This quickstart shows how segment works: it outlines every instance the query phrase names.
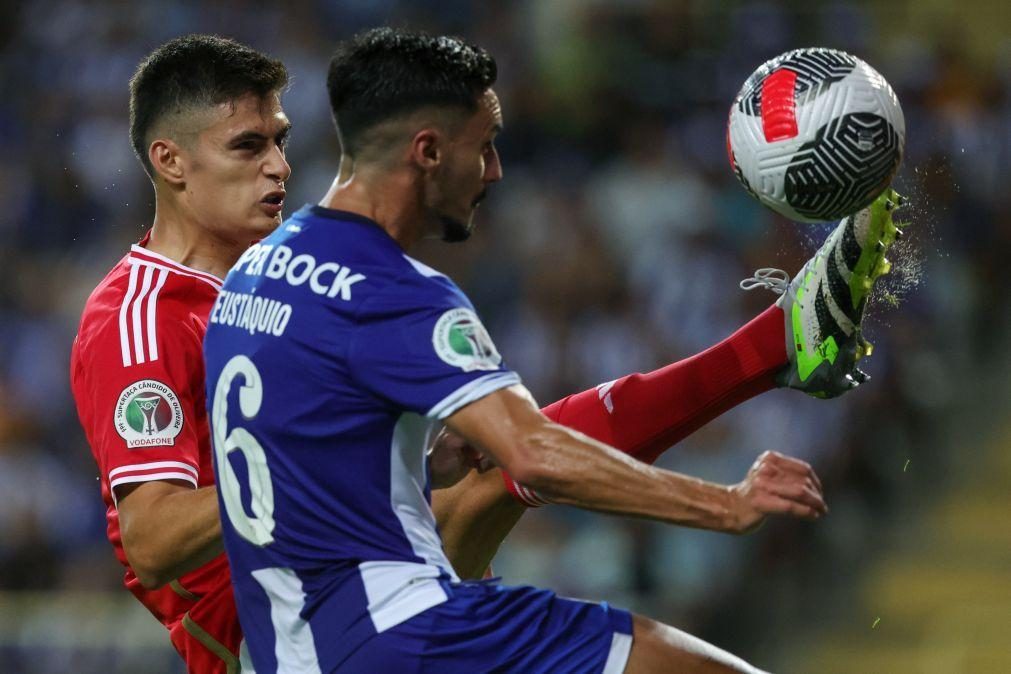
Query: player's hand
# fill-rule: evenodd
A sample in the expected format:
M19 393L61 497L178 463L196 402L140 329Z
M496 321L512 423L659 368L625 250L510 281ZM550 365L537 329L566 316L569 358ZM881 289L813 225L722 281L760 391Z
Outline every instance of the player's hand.
M766 451L758 457L743 480L730 488L732 496L732 510L727 530L734 533L746 533L756 529L769 514L781 514L815 521L829 511L823 498L821 482L808 463L774 452Z
M495 466L490 459L477 451L461 437L445 427L437 437L429 453L429 468L433 489L437 489L449 487L461 481L472 469L482 473Z

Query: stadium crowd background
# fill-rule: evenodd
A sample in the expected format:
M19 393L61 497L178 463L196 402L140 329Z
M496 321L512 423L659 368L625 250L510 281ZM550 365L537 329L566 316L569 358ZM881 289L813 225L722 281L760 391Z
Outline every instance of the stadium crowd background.
M293 123L288 212L324 193L339 156L324 91L325 67L335 42L362 28L385 23L459 34L488 48L498 59L506 129L499 142L506 175L478 214L478 232L467 246L426 246L420 257L451 275L470 294L506 359L543 404L631 371L645 371L704 349L773 301L774 295L740 292L736 283L764 265L796 272L830 229L788 223L758 205L737 184L727 164L723 133L727 109L743 80L760 62L790 48L817 45L845 49L868 60L894 85L905 110L908 143L898 186L912 198L910 238L894 256L897 269L869 315L867 334L876 346L869 385L840 401L824 402L781 390L747 403L669 451L660 464L720 482L737 482L760 451L774 449L810 460L823 478L831 514L816 525L772 521L754 536L736 538L550 508L531 514L505 543L494 569L510 583L532 583L645 610L771 667L813 628L841 619L872 620L846 613L845 591L888 543L890 531L938 493L1009 406L986 387L1003 377L1009 310L1005 261L1011 253L1011 195L1006 186L1011 142L1011 20L999 1L963 0L957 17L940 2L519 1L506 3L290 0L284 3L43 0L5 3L0 34L0 143L0 553L0 672L179 672L166 635L121 588L121 571L106 540L96 470L76 418L66 375L69 351L84 300L101 276L147 230L153 215L153 193L127 142L127 82L138 61L157 44L186 32L214 32L238 39L282 59L295 75L283 104Z

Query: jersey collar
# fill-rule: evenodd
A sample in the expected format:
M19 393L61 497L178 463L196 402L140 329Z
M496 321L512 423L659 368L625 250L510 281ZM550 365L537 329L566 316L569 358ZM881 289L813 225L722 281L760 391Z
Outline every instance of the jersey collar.
M132 246L127 257L130 264L148 266L167 270L182 275L191 277L207 283L219 291L222 289L223 281L215 275L185 266L167 257L151 251L144 247L149 242L150 232L138 243Z

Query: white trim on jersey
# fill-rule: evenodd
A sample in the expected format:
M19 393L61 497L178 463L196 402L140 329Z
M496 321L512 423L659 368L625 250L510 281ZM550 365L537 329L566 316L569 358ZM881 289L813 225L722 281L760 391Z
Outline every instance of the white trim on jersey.
M509 478L512 482L518 496L528 507L539 507L550 503L537 492L515 481L510 476Z
M249 651L247 641L243 638L240 643L239 652L239 660L240 666L239 671L243 674L256 674Z
M426 278L442 277L447 278L444 274L417 260L405 254L403 256L414 268L417 271Z
M145 355L141 317L141 311L144 301L151 286L154 268L148 267L144 271L144 275L141 287L137 297L133 302L131 317L131 325L132 325L135 362L139 364L145 363Z
M136 284L139 268L131 265L128 287L119 312L119 322L120 338L122 354L123 366L128 368L132 363L131 358L129 332L127 325L127 314L136 289Z
M368 601L368 610L377 633L383 632L434 606L448 601L448 596L437 578L441 573L440 569L431 565L394 561L371 561L361 563L358 567Z
M139 245L133 245L131 249L130 260L131 265L143 265L174 272L186 276L198 279L212 286L217 290L221 289L223 281L213 274L196 270L181 264L167 257L151 251Z
M629 657L633 641L632 635L619 632L614 632L611 645L608 656L603 669L602 674L622 674L626 667Z
M521 383L520 377L516 373L509 371L502 371L492 373L471 381L453 392L437 403L424 416L441 420L451 415L459 409L499 389Z
M123 299L119 314L120 342L124 367L158 360L157 331L157 306L158 296L167 279L169 271L165 269L158 270L155 278L156 267L152 265L135 264L131 266L128 287ZM138 278L143 266L143 276L138 287ZM145 350L144 327L147 332L146 348Z
M305 604L305 595L301 581L292 569L275 567L259 569L251 572L252 577L258 582L265 592L269 601L271 621L274 629L275 642L274 651L278 666L276 670L277 674L320 674L321 670L318 659L311 626L300 616Z
M425 496L426 472L426 449L434 438L437 424L431 420L414 413L403 413L398 419L393 431L390 449L390 508L399 521L414 554L431 567L444 570L453 580L458 580L444 552L441 540L437 532L434 515Z
M158 278L155 286L148 297L147 318L148 349L150 360L154 361L158 360L157 332L156 329L157 324L156 320L157 304L158 296L161 289L164 285L168 275L167 270L160 270Z
M118 467L109 472L109 478L110 480L123 473L158 469L175 468L184 470L190 472L195 481L199 473L197 468L189 464L176 461L155 461L139 464L135 464Z
M198 473L197 469L189 464L173 461L157 461L141 464L135 464L116 468L109 472L110 490L115 507L119 507L115 487L124 484L139 483L160 480L170 480L174 479L186 481L192 484L194 488L198 487L197 477Z
M404 413L399 417L393 431L390 448L390 509L398 520L413 554L422 559L422 563L402 561L369 561L359 564L358 568L368 601L368 611L377 632L385 631L436 605L447 601L448 596L437 579L444 575L456 582L460 582L443 550L431 508L425 496L426 472L426 450L437 427L437 422L414 413Z
M198 487L197 477L198 473L197 469L189 464L173 461L157 461L141 464L135 464L116 468L109 472L110 490L115 506L118 507L118 501L114 487L124 484L139 483L160 480L182 480L191 483L194 488Z
M140 482L145 482L157 480L164 480L177 479L189 482L196 488L197 482L190 473L178 472L161 472L149 474L130 475L119 478L110 482L110 489L119 485Z

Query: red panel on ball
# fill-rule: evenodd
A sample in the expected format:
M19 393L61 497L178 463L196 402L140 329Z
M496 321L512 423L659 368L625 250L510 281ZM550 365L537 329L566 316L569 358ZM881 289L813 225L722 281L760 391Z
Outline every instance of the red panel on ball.
M737 166L731 144L730 133L730 123L734 106L731 106L730 114L728 112L728 119L726 129L726 148L728 159L732 169L736 171Z
M794 71L784 68L775 71L765 78L762 84L761 101L761 116L764 134L766 142L773 142L792 138L798 135L795 105L795 86L797 75Z

